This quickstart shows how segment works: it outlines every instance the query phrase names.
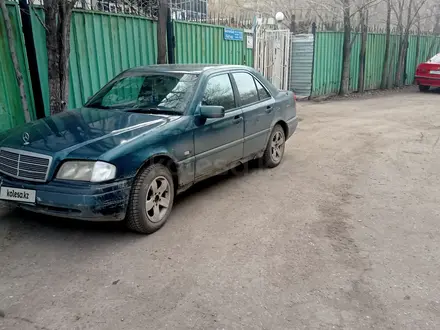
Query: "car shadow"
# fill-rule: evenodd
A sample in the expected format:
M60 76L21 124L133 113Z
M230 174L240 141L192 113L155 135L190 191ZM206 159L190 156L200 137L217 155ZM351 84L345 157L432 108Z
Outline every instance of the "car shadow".
M432 88L428 91L427 91L423 93L434 94L440 94L440 88Z
M206 193L212 189L216 189L219 184L227 184L229 181L239 179L245 176L252 175L264 169L260 161L254 160L247 163L238 166L232 169L207 179L199 182L187 190L177 196L176 195L175 206L178 207L178 205L184 201L187 202L189 198L195 197L199 193Z
M0 217L0 228L13 234L19 232L25 232L30 236L32 232L37 231L37 235L54 234L65 236L79 234L95 238L102 236L107 237L112 241L117 236L118 240L124 237L130 238L137 237L141 238L146 236L127 230L123 221L113 222L96 222L62 218L34 213L15 207L4 204L3 211ZM262 169L261 164L255 160L200 182L176 197L173 211L178 212L179 206L183 202L187 202L193 198L196 198L199 193L207 193L209 190L214 189L220 184L226 184L231 180L238 179L241 177L253 174ZM2 235L8 238L8 233ZM0 243L2 242L2 238L0 234Z

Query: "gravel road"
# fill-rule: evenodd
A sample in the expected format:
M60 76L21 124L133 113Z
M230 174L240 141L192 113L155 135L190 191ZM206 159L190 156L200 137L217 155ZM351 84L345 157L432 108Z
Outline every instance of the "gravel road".
M123 329L440 329L440 317L440 93L422 94L411 90L401 93L363 99L299 104L300 124L298 130L288 143L283 163L273 171L251 168L244 173L223 175L203 183L178 198L174 213L165 227L153 235L143 236L124 231L119 224L98 224L50 219L16 211L1 216L0 227L6 228L0 236L0 329L28 330Z

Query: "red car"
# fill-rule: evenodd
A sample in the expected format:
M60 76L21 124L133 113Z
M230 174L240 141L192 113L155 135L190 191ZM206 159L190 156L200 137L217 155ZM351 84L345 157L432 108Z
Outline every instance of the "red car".
M416 70L415 79L420 91L428 91L432 87L440 87L440 53L430 59L426 62L419 64Z

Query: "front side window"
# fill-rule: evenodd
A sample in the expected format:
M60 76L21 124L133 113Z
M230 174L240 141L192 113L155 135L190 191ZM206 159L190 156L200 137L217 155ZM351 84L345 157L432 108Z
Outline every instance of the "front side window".
M233 76L240 96L241 102L243 106L260 101L255 85L254 78L250 75L246 73L234 73Z
M224 74L216 76L209 79L203 96L202 105L223 106L226 111L230 110L236 107L234 95L231 82L228 74Z
M116 80L105 87L94 96L85 106L88 107L107 109L132 110L138 110L159 109L165 111L169 110L175 112L184 113L187 102L191 99L198 76L194 74L170 74L152 74L124 76Z
M436 55L429 60L430 63L440 64L440 54L438 54Z

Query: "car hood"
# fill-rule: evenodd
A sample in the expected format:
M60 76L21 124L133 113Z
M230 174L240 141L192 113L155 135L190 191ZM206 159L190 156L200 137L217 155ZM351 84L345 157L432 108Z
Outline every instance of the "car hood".
M80 108L49 117L12 129L0 143L0 147L6 147L51 155L62 152L66 156L75 151L85 157L95 157L127 141L178 118L178 116L143 114L112 110L105 110L89 108Z

